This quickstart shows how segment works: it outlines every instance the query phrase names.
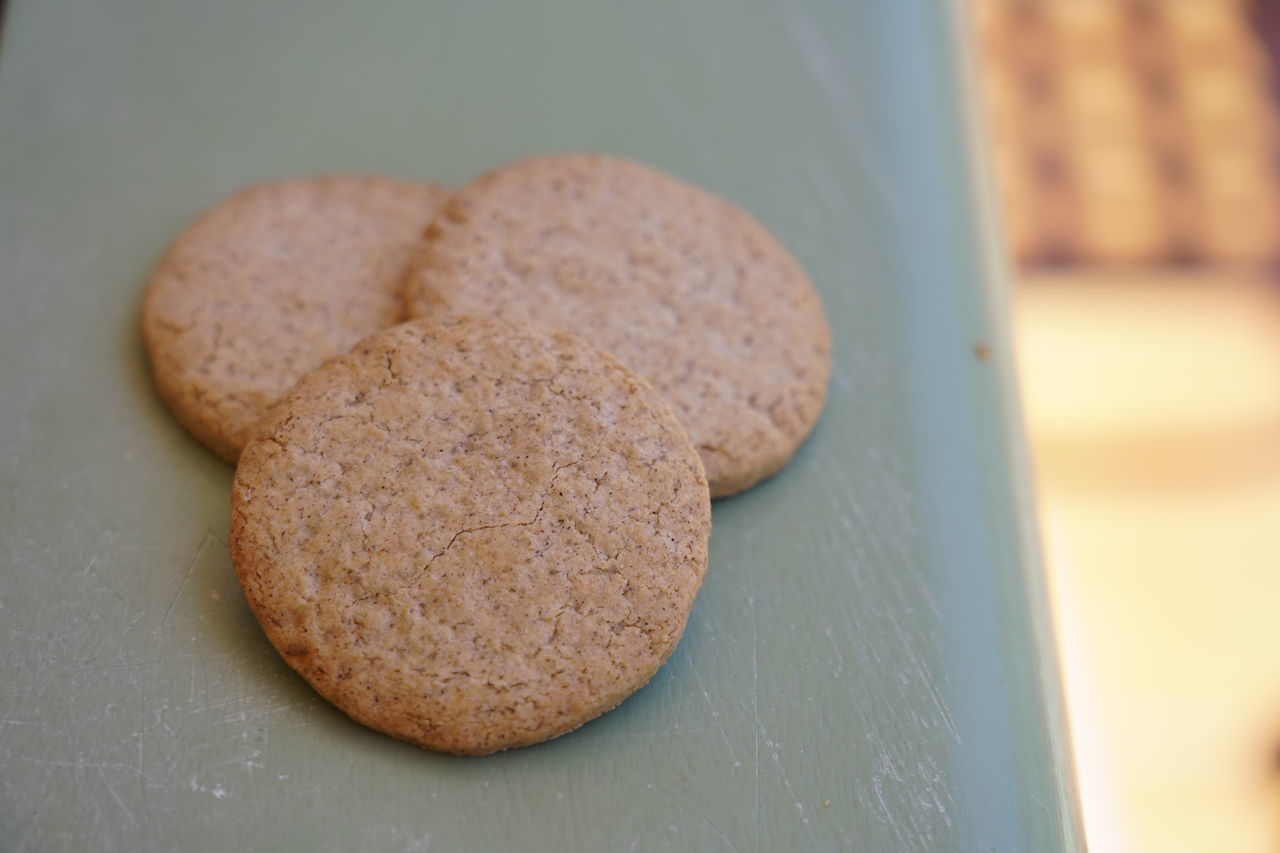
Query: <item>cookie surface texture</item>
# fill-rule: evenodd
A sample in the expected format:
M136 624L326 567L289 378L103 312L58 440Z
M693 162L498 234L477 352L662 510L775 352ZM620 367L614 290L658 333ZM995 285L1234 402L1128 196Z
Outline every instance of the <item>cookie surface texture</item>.
M430 749L459 754L482 754L553 738L612 708L647 681L675 649L705 573L710 526L709 495L699 457L666 403L649 385L611 356L565 334L515 328L493 320L453 319L409 322L375 336L303 378L271 414L245 451L233 484L231 550L239 581L262 627L279 652L321 694L362 724Z
M330 357L345 352L362 339L403 319L402 287L405 270L425 228L447 195L440 186L368 176L320 176L258 185L241 191L205 213L175 240L153 274L143 304L142 329L158 391L183 426L222 457L233 463L266 410L306 372Z
M670 402L702 456L714 497L739 492L783 467L816 422L824 402L830 369L831 336L820 301L802 268L765 228L731 204L647 166L602 156L569 154L523 160L485 175L453 196L427 233L424 248L412 264L405 293L410 316L428 316L442 304L467 313L490 312L505 320L536 323L578 335L615 355L646 378Z

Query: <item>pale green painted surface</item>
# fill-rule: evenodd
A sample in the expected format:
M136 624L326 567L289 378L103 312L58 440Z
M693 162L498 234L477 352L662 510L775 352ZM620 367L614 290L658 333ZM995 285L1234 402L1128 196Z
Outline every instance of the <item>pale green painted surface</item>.
M1050 851L1078 845L1053 671L1046 671L1043 602L1008 395L1007 333L970 171L950 6L940 0L604 3L585 0L504 3L19 0L9 13L0 65L0 850L584 850L868 850ZM791 467L773 481L716 507L711 571L680 649L651 685L614 712L558 742L477 761L436 756L363 730L316 698L265 643L238 594L225 547L231 470L183 434L152 393L136 330L137 306L149 267L188 218L235 187L258 179L333 169L378 171L457 182L510 158L569 147L637 156L725 194L774 227L812 272L834 322L838 366L825 419ZM972 358L977 340L993 348L990 364Z

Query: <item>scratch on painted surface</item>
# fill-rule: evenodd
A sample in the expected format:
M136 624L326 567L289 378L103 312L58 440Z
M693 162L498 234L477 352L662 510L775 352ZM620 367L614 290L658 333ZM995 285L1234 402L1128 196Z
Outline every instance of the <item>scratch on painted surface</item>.
M913 849L936 843L953 826L957 793L949 770L946 742L961 743L961 736L947 702L944 679L932 657L940 653L937 626L940 612L922 566L902 544L919 540L909 494L888 460L878 459L869 467L870 483L838 478L832 483L833 516L850 551L842 566L859 601L874 602L874 608L850 612L847 622L834 621L826 627L833 665L841 669L872 674L876 681L876 695L855 697L855 711L866 724L865 739L873 764L871 772L853 784L864 792L874 820L886 833L884 844L895 849ZM877 496L874 505L865 499L868 492Z
M754 743L754 792L753 815L753 833L758 851L760 844L760 810L761 806L760 783L760 734L761 722L759 706L758 630L756 608L754 567L750 573L752 595L748 600L751 616L753 695Z
M129 821L132 826L137 827L138 823L133 813L116 791L108 779L104 776L102 781L106 789Z
M420 833L407 831L398 826L392 825L389 830L390 839L385 835L382 827L377 827L360 848L368 850L379 849L389 849L402 850L406 853L425 853L431 848L432 836L430 832L424 832Z
M726 58L726 53L722 37L723 25L718 14L709 18L705 13L705 4L699 0L687 0L679 7L688 26L686 30L697 38L698 54L704 65L713 75L723 80L731 80L732 76Z
M708 817L704 813L699 813L699 817L703 823L711 829L728 847L736 853L740 853L740 850L734 842Z
M868 145L862 120L849 107L857 102L847 87L848 70L833 59L828 43L821 29L798 4L781 5L784 28L794 42L809 74L837 117L846 136L851 143L850 152L859 162L884 208L893 220L901 221L903 213L891 188L887 167L881 164Z
M813 831L810 818L806 813L805 806L796 796L790 779L781 760L780 753L781 745L771 739L762 722L757 721L759 739L763 740L785 790L790 797L799 815L806 834L810 842L810 846L815 850L820 849Z
M110 593L114 598L123 603L125 599L113 584L112 584L97 570L96 566L100 558L100 555L94 555L89 561L82 573L82 577L86 577L91 573Z
M181 595L201 558L209 547L211 542L221 544L221 540L209 528L188 563L184 575L166 609L160 622L161 627L165 626L170 615Z
M309 706L311 701L301 701L270 705L258 708L249 708L230 714L215 721L213 725L240 724L257 721L267 717L286 712L294 708Z
M197 793L207 793L211 795L216 799L225 799L228 795L228 791L222 784L218 784L208 787L200 783L197 776L192 776L189 783L190 791Z
M119 771L124 770L136 771L136 767L132 764L123 762L100 762L84 760L49 759L32 756L15 756L7 752L6 757L11 760L15 759L38 766L56 768L72 768L78 770L90 769Z
M922 601L935 618L939 612L929 586L917 569L879 573L876 578L884 587L875 591L875 597L885 603L890 614L886 621L896 640L894 647L907 655L910 674L920 679L937 712L938 718L956 743L962 742L960 734L930 664L923 657L919 639L910 634L903 620L892 614L907 612L912 601ZM875 521L868 516L863 503L847 483L841 483L842 502L848 511L840 513L841 524L852 529L854 519L861 530L876 530ZM895 555L887 552L876 539L869 539L870 554L866 558L868 565L894 565L901 562ZM852 564L847 564L854 587L863 587L867 579L858 573ZM878 492L886 495L897 491L887 482ZM893 513L898 518L910 518L906 510ZM909 535L899 538L909 542ZM871 654L879 654L873 647Z
M738 757L732 742L725 729L721 717L721 712L714 704L699 669L695 666L691 667L696 682L710 716L719 733L731 760L737 767Z

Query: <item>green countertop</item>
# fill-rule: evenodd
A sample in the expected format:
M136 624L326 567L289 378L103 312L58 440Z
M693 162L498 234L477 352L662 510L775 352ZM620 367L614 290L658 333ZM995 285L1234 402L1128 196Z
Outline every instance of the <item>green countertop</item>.
M896 2L547 2L20 0L9 9L0 60L0 850L551 850L1072 850L1081 846L1012 386L1001 271L971 130L956 2ZM182 432L153 393L136 328L147 273L171 238L201 209L248 182L327 170L367 170L460 183L501 161L567 147L637 157L728 196L771 226L811 271L833 321L837 360L828 409L812 438L783 475L715 507L710 571L681 647L652 683L617 710L559 741L478 760L437 756L362 729L316 697L263 640L238 591L226 552L230 469Z

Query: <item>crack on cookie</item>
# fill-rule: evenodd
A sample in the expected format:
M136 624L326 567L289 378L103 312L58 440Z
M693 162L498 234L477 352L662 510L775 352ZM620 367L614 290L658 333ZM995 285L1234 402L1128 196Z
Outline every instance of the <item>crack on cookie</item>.
M395 368L393 363L391 350L387 349L382 352L384 367L388 376L397 384L403 386L408 385L400 373ZM377 386L379 390L385 389L389 383L383 382Z
M732 460L736 459L735 455L724 447L707 443L698 443L695 448L700 452L707 452L722 455Z
M418 574L419 579L425 575L436 561L450 551L459 538L465 534L488 530L507 528L529 527L538 523L545 509L549 493L561 471L567 468L581 464L582 458L570 462L553 465L553 473L547 485L542 494L539 506L532 519L522 522L507 522L489 525L480 525L456 531L442 550L432 556L422 568ZM401 588L407 588L408 584Z

